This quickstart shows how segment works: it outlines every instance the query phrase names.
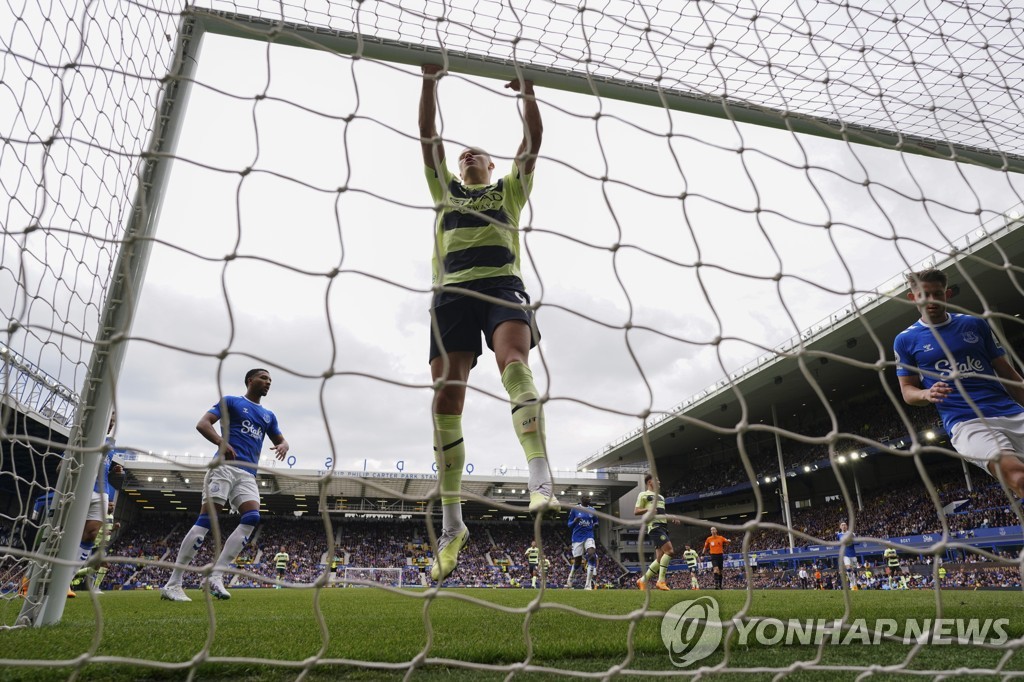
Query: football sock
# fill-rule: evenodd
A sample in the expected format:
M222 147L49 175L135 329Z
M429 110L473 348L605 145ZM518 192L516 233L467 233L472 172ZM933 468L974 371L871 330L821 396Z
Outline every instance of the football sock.
M517 361L507 365L500 378L512 402L512 416L515 431L523 449L528 462L538 459L544 461L545 455L543 415L532 373L527 365ZM538 468L538 474L546 474L542 480L533 478L534 470L531 464L531 482L550 483L551 476L545 461L542 469Z
M248 540L252 535L260 519L259 511L248 511L242 514L239 524L226 540L211 575L212 578L218 578L229 568L229 564L234 561Z
M668 567L671 561L671 556L668 554L664 554L659 561L659 565L658 582L664 582L666 578L667 567Z
M461 423L462 419L461 415L453 415L435 414L433 418L435 431L435 453L441 484L442 522L444 530L451 533L459 531L464 527L460 497L461 481L465 460L465 448ZM440 443L441 452L437 452Z
M195 525L191 528L182 541L175 563L183 565L182 567L173 569L166 585L171 586L181 586L184 567L189 565L197 553L210 529L210 520L206 514L201 514Z

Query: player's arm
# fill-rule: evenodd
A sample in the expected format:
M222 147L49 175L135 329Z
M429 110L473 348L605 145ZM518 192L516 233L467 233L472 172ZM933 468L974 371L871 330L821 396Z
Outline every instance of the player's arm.
M524 136L516 156L516 163L523 177L533 173L541 144L543 133L543 125L538 105L535 98L533 82L528 80L521 81L517 79L510 82L505 86L522 94L523 108Z
M440 179L443 175L442 169L445 161L445 149L438 135L436 124L437 109L436 100L437 87L443 67L433 64L425 64L421 67L423 76L419 110L419 128L423 160L426 167L433 169Z
M942 402L945 398L953 392L953 388L940 380L927 388L923 388L919 375L898 376L902 397L906 403L913 406L925 406Z
M1013 366L1005 355L992 359L992 366L997 376L1005 380L1010 383L1003 383L1004 387L1012 398L1019 404L1024 405L1024 378Z
M227 439L222 437L215 427L220 418L212 412L206 412L201 418L196 426L197 431L208 441L218 447L220 454L227 460L233 460L237 457L235 451Z
M273 445L271 448L275 453L277 459L283 461L288 452L290 447L283 435L279 433L278 434L269 436L270 439Z
M706 539L701 552L701 556L707 553L711 539L710 537Z

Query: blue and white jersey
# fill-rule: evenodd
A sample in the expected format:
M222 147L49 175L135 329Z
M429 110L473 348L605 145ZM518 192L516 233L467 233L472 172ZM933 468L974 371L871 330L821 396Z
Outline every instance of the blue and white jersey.
M244 462L252 465L252 467L240 467L255 476L263 445L264 436L281 436L276 416L272 412L242 396L227 396L223 399L228 409L229 432L227 435L228 441L235 450L238 462ZM221 420L221 403L217 402L209 411Z
M954 391L936 406L949 435L956 424L981 417L1009 416L1024 412L1024 408L1011 398L1001 383L994 379L995 373L991 362L1007 353L996 339L987 321L971 315L951 313L944 324L928 326L919 320L897 336L894 342L895 359L900 365L897 369L897 376L920 376L922 387L928 388L941 379ZM980 414L969 404L950 375L954 370L959 372L959 380L964 390L976 405ZM943 346L949 350L948 357Z
M94 485L94 492L98 493L103 491L109 500L113 499L116 492L115 488L110 484L108 478L110 469L113 463L113 458L118 452L114 447L114 439L108 437L105 442L111 448L104 454L104 458L100 466L97 481Z
M849 545L841 548L841 556L856 558L855 546L852 544ZM839 531L836 536L837 541L842 541L844 536L846 533Z
M598 516L572 507L569 514L567 525L572 531L571 539L573 543L582 542L588 539L594 539L596 526L598 525ZM589 507L585 509L593 509Z
M55 491L51 490L35 499L32 511L29 518L34 524L41 524L47 515L48 511L52 508Z

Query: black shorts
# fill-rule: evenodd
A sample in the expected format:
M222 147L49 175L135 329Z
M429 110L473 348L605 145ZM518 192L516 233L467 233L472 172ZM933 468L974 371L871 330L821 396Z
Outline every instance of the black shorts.
M711 563L713 568L717 568L721 570L724 564L724 554L711 554Z
M539 564L534 564L530 563L532 564L528 564L531 576L534 575L538 574L539 570Z
M647 531L647 536L653 543L656 548L660 548L671 541L666 527L658 525Z
M530 302L529 295L520 290L508 288L491 288L478 293L507 302L511 305L503 305L486 301L467 295L459 297L432 308L431 313L430 346L429 361L442 355L442 349L447 352L474 352L474 360L482 354L481 333L489 349L493 350L493 334L496 327L505 321L516 320L523 321L532 327L531 349L541 338L533 319L533 312L520 307Z

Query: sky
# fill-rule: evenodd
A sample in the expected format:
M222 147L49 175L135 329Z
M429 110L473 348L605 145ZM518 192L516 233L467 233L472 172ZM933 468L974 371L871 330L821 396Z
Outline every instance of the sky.
M427 472L431 466L431 388L427 361L433 210L423 175L416 125L420 78L416 68L207 35L172 171L128 352L117 389L118 444L156 453L207 455L213 451L193 427L220 394L243 394L242 375L253 366L270 367L275 383L263 403L276 413L291 447L293 468ZM530 358L545 404L550 460L555 471L573 471L579 462L641 423L644 414L666 410L847 304L851 293L866 292L1020 204L1021 181L1008 174L588 96L538 88L545 132L531 200L522 218L523 270L543 339ZM451 74L440 83L440 127L450 159L466 144L490 150L501 174L507 173L523 133L515 96L496 81ZM525 466L492 355L486 351L472 375L464 420L468 464L478 474ZM8 302L12 280L1 279ZM11 345L33 346L14 334Z

